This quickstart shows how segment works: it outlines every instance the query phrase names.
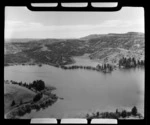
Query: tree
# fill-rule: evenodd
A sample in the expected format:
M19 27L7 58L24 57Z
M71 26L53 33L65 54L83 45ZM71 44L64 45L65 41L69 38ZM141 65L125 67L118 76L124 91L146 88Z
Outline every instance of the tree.
M35 102L39 101L42 97L42 95L43 94L39 93L38 94L37 93L33 99L34 103Z
M18 83L21 87L22 85L22 81Z
M26 105L25 107L26 109L26 113L30 113L31 112L31 108L30 105Z
M136 116L138 111L137 110L136 106L134 106L131 111L131 114L135 116Z
M104 64L104 70L106 70L107 66L108 65Z
M40 80L33 81L33 84L30 86L32 87L36 90L39 91L43 90L45 88L45 84L44 81Z
M90 117L90 115L88 114L86 114L86 118L89 119Z
M133 62L134 63L134 67L138 66L137 65L135 58Z
M123 110L121 113L121 115L124 119L127 115L127 114L126 110Z
M143 66L144 65L144 61L142 59L141 61L141 65Z
M100 65L99 66L99 63L96 67L98 70Z
M25 107L21 107L20 109L19 107L17 114L19 115L17 116L21 116L25 115L26 111L25 113Z
M117 108L115 114L117 118L119 118L121 113L118 111L118 110Z
M117 108L116 110L116 114L120 113L119 112Z
M96 114L97 119L99 117L100 113L98 111Z
M138 65L141 65L140 61L138 59Z
M11 106L14 106L16 104L14 100L13 100L11 104Z

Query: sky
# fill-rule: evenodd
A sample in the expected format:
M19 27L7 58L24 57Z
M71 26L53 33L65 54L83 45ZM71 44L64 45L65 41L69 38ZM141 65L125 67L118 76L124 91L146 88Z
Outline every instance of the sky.
M116 33L137 32L144 32L144 8L140 7L122 7L122 9L118 11L110 12L56 12L52 11L50 12L46 11L44 12L36 11L38 12L28 10L28 8L24 7L5 7L5 26L4 31L5 37L6 39L13 38L67 38L78 38L86 36L92 34L99 34Z

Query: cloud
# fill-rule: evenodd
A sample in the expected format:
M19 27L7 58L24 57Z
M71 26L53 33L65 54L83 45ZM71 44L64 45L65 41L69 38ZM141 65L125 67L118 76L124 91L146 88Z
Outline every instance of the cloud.
M122 27L127 27L133 24L129 21L117 20L108 20L106 21L101 24L103 28L104 27L119 27L117 26Z
M13 21L6 21L5 25L5 29L9 31L9 30L22 31L28 31L41 30L43 31L48 30L46 31L53 30L61 30L59 31L64 30L85 30L97 28L103 28L107 27L105 28L111 27L109 28L114 27L128 27L134 24L133 23L133 22L128 21L116 20L108 20L101 23L102 24L90 25L92 24L86 25L44 25L40 23L34 22L29 22Z
M56 35L58 33L59 35L64 34L75 34L79 32L82 33L82 32L85 33L95 33L104 30L109 30L109 32L111 32L115 30L113 29L120 30L118 29L124 30L122 29L127 29L130 31L134 27L136 30L136 27L144 27L143 20L137 20L133 21L125 20L107 20L99 24L95 24L83 25L85 24L79 25L45 25L41 23L35 22L28 22L16 21L10 20L5 22L5 36L10 36L15 32L20 33L18 34L24 33L26 37L27 35L28 37L28 32L30 36L32 33L34 38L35 33L39 33L44 36L44 34L50 33L48 34L53 34L53 31Z
M12 31L12 30L17 31L21 31L32 30L36 29L35 30L40 28L44 28L42 24L34 22L28 23L28 22L14 21L6 21L5 24L5 29L9 31L9 30Z

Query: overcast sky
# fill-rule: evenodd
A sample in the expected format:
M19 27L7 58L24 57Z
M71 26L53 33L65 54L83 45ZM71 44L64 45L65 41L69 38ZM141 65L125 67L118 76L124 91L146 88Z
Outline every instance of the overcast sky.
M96 34L117 33L122 33L134 31L135 32L144 32L144 9L141 7L123 7L120 11L112 12L38 12L33 12L29 10L25 7L6 7L5 10L5 38L77 38L85 36L91 34Z

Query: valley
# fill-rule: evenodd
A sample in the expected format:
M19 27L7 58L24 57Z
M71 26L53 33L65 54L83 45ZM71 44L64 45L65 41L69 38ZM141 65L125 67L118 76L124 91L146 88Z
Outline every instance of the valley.
M144 76L145 56L145 40L144 33L132 32L121 34L100 34L91 35L77 39L13 39L5 42L4 47L4 97L5 103L4 110L5 108L4 117L10 119L28 119L38 117L51 117L60 118L73 117L100 118L144 118ZM45 83L45 88L42 90L36 90L35 88L36 84L33 84L39 79L41 79L40 83ZM136 114L131 111L136 108L138 110ZM50 92L56 89L55 94ZM124 110L117 111L122 108Z

